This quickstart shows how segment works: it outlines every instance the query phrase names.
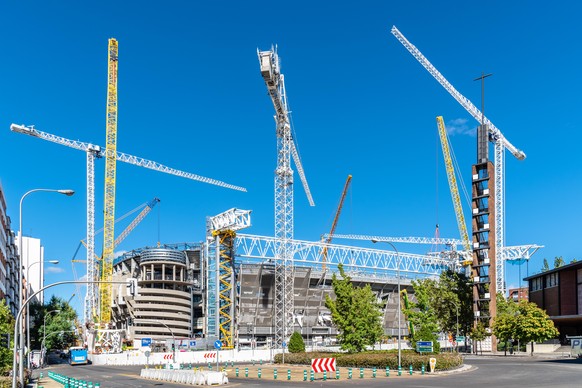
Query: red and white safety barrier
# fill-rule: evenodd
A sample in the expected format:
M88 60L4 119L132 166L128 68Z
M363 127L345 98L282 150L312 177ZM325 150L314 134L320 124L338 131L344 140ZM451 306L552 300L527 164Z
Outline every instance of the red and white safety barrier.
M217 353L213 352L211 353L205 353L203 357L204 357L205 361L207 359L216 358Z
M336 371L336 359L334 358L320 358L316 359L312 359L311 366L314 372L316 373L320 373L324 371L333 372L331 371Z
M163 357L164 360L169 360L173 359L173 354L164 354Z

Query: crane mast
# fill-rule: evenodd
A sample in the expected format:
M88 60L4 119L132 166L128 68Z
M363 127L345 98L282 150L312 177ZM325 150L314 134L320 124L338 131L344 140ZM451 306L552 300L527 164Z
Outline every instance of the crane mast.
M463 255L463 265L470 265L472 262L472 250L464 216L456 178L453 164L450 152L449 143L443 118L442 116L438 116L436 120L445 163L449 186L453 202L454 209L461 238L464 250L467 255Z
M348 175L341 195L339 204L336 211L330 232L330 233L326 235L325 239L325 243L328 244L332 241L343 206L344 201L352 179L352 175ZM327 246L325 246L322 253L322 270L324 271L326 270L327 254Z
M105 175L104 218L104 232L103 251L101 265L101 279L104 283L100 286L100 322L103 324L109 324L111 317L111 306L112 284L108 283L112 280L114 245L115 201L116 175L116 163L117 121L118 110L117 105L118 46L116 39L109 39L108 62L108 82L107 105L106 136L106 143L105 158L106 162Z
M284 76L280 72L279 58L275 48L268 51L257 51L261 74L264 80L275 109L277 148L277 164L275 172L275 236L277 243L275 259L275 309L274 313L275 327L275 345L280 346L288 339L293 322L294 303L293 282L293 253L290 248L290 244L293 239L293 171L291 167L291 156L297 168L310 205L314 207L314 204L297 150L292 135L285 89Z

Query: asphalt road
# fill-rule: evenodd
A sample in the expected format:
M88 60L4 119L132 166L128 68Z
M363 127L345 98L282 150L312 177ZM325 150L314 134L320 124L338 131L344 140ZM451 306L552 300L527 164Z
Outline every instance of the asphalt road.
M468 356L464 362L472 367L462 372L433 375L395 376L373 379L358 379L355 372L353 380L342 379L338 381L330 380L326 381L318 380L311 382L279 380L275 382L271 380L251 378L235 378L233 373L229 374L230 386L269 386L280 385L286 387L315 387L330 386L345 387L349 386L368 387L383 387L387 385L395 385L401 387L478 387L493 386L497 388L522 386L527 387L548 387L565 388L582 386L580 380L582 368L582 359L547 358L522 356ZM100 366L92 365L71 367L67 364L51 365L51 370L72 377L101 383L101 387L149 387L154 386L177 387L182 385L147 380L139 378L140 366Z

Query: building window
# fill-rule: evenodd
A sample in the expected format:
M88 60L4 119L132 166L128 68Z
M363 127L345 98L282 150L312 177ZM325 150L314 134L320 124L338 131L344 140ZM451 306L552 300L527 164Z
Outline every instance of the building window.
M530 287L530 291L537 291L542 290L543 286L543 277L539 277L531 280Z
M558 274L559 273L555 272L545 276L546 288L554 287L558 285Z

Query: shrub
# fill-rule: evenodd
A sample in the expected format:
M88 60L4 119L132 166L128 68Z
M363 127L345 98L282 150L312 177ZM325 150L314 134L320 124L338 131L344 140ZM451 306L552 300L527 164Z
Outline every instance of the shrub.
M305 352L305 345L302 337L300 333L299 332L295 331L290 338L288 348L290 353L296 353Z
M285 362L290 364L307 365L311 365L311 359L320 358L335 357L337 367L343 367L366 368L384 368L388 367L393 370L396 370L398 366L398 356L396 351L371 351L359 353L334 353L316 352L288 354L285 355ZM433 357L437 359L436 370L450 370L463 364L463 360L462 356L456 353L426 354L418 354L414 351L406 350L401 352L401 363L403 368L408 369L412 364L413 370L420 370L423 364L428 371L429 358ZM282 363L282 354L275 355L275 363Z

